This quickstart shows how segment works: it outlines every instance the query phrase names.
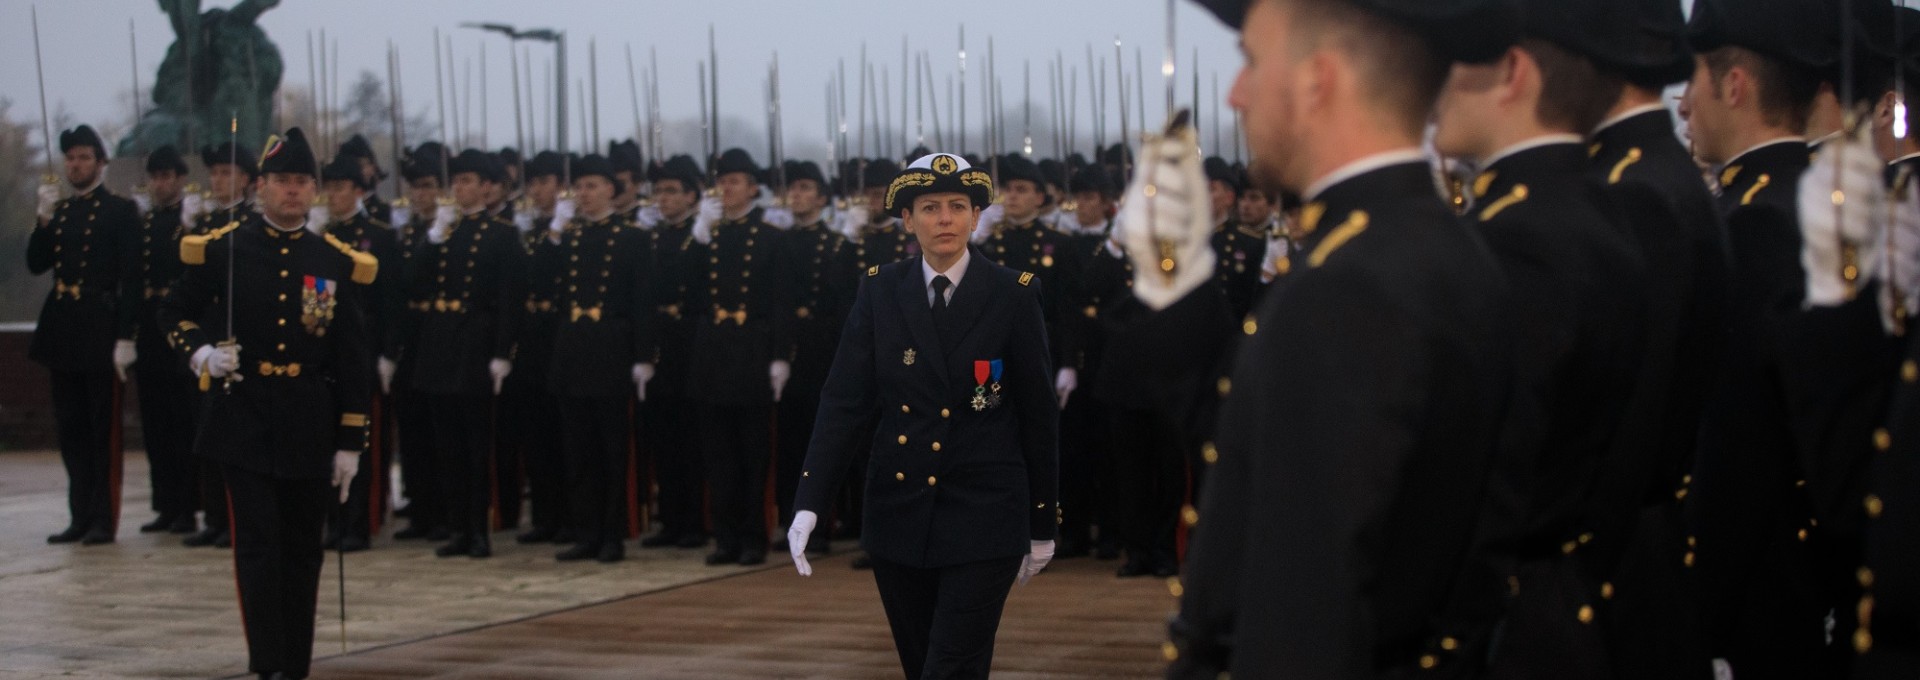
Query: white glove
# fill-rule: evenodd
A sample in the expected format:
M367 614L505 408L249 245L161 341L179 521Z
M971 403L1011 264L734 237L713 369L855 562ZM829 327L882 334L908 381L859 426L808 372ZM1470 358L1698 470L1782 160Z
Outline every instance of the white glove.
M515 214L513 221L516 230L522 234L530 232L534 227L534 217L530 211L528 212L519 212Z
M1846 281L1842 277L1842 242L1857 248L1854 263L1858 268L1855 286L1863 286L1878 275L1883 258L1881 231L1886 212L1885 169L1866 136L1866 125L1858 135L1836 138L1827 144L1799 181L1798 209L1803 237L1801 258L1806 277L1806 306L1835 306L1848 300ZM1836 207L1836 194L1845 199Z
M124 383L127 379L127 369L138 359L134 340L120 339L115 342L112 357L113 365L119 380Z
M1905 305L1909 319L1920 318L1920 184L1911 186L1901 202L1890 204L1890 218L1891 240L1894 248L1890 258L1890 269L1884 277L1890 285L1881 285L1883 323L1891 330L1891 319L1886 318L1895 302ZM1893 301L1891 296L1896 286L1904 296L1905 300Z
M790 363L783 360L776 360L770 363L769 375L774 402L779 402L785 385L790 375Z
M1018 582L1021 586L1027 584L1031 578L1039 573L1045 568L1052 558L1055 550L1055 543L1051 540L1030 542L1030 553L1024 557L1019 571Z
M1270 283L1279 276L1279 261L1287 257L1288 253L1288 241L1270 236L1266 241L1261 273L1261 282Z
M632 379L636 386L638 401L646 402L646 387L655 374L655 367L650 363L635 363L631 370Z
M1077 235L1081 233L1082 227L1074 213L1058 209L1049 219L1051 226L1056 230L1068 235Z
M204 372L215 378L224 378L238 369L240 346L236 345L217 346L211 345L201 345L192 355L189 362L191 370L196 374Z
M60 187L56 184L42 183L37 188L37 203L36 214L41 222L49 222L53 218L56 205L60 199Z
M501 392L504 381L512 371L512 364L509 360L496 358L489 361L488 369L493 381L493 393L498 396Z
M762 220L769 225L782 230L790 229L793 225L794 220L792 212L785 208L766 208L762 214Z
M427 234L430 243L437 244L445 243L450 236L454 224L457 218L457 212L451 204L441 205L436 209L434 220Z
M1132 261L1135 273L1132 293L1155 311L1168 307L1213 277L1216 259L1211 246L1212 222L1208 184L1203 172L1198 151L1189 128L1170 137L1158 136L1143 143L1135 177L1127 190L1115 225L1116 239L1122 243ZM1171 247L1172 273L1162 269L1162 242Z
M817 524L817 515L813 511L802 510L795 513L787 534L791 556L800 575L811 576L812 569L805 555L810 536Z
M197 192L187 192L182 200L181 215L182 225L190 230L204 213L204 201L202 195Z
M351 482L357 474L359 465L359 454L352 451L340 450L334 454L332 484L339 488L339 498L341 503L346 503L349 495Z
M991 237L994 226L1004 219L1005 209L1003 204L995 203L985 208L981 214L971 237L971 241L976 244L983 243Z
M143 215L152 209L152 199L149 193L143 189L138 189L132 196L137 208L138 213Z
M1119 259L1125 259L1127 255L1122 246L1124 245L1112 238L1103 239L1102 246L1103 251L1112 257Z
M1056 376L1055 389L1059 404L1059 408L1064 409L1067 405L1069 396L1077 387L1077 370L1069 367L1059 369Z
M723 218L722 205L718 197L707 197L702 199L698 206L696 218L691 231L695 240L704 245L710 243L712 238L712 228Z
M638 225L645 229L651 230L664 220L664 217L657 205L648 205L638 209L635 215L635 218Z
M381 393L386 394L391 392L391 383L397 371L397 363L388 357L380 356L376 364L376 371L380 385Z
M307 222L308 229L316 232L323 231L325 227L330 221L332 217L328 208L324 203L310 207Z
M407 224L411 218L411 208L397 201L391 208L391 226L397 229L402 226Z
M870 218L871 213L865 205L851 205L839 214L839 230L850 240L858 244L861 240L861 235Z

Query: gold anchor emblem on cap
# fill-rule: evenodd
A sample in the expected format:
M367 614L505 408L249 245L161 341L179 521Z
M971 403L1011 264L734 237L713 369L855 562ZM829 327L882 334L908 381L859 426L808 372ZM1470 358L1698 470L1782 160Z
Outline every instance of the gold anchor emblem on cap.
M915 363L917 354L914 349L909 348L904 351L903 358L903 364L911 367Z

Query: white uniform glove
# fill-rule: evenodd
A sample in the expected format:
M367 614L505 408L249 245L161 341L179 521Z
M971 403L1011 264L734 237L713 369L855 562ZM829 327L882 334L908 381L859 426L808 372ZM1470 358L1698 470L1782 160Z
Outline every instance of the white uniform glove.
M445 243L450 236L457 217L457 212L451 204L439 205L435 212L435 217L427 235L430 243L437 244Z
M800 575L811 576L812 569L805 553L811 534L817 525L817 515L813 511L802 510L795 513L787 534L791 556Z
M493 393L498 396L501 392L504 381L512 371L512 364L509 360L496 358L489 361L488 371L493 381Z
M332 485L339 488L339 498L341 503L347 503L352 480L357 475L359 464L359 454L352 451L340 450L335 453L333 465Z
M774 402L779 402L786 383L790 375L790 363L783 360L774 360L769 367L769 375Z
M205 213L204 200L201 194L197 192L187 192L182 200L181 209L181 217L182 225L189 230L193 228L198 219Z
M1164 309L1212 279L1216 259L1210 243L1213 229L1208 185L1190 128L1170 137L1155 137L1144 143L1134 179L1127 190L1115 225L1116 237L1123 245L1134 265L1133 294L1153 310ZM1170 247L1171 273L1163 268L1162 244Z
M60 199L60 188L58 184L41 183L37 188L37 203L36 214L41 222L50 222L54 215L55 208Z
M1270 236L1266 239L1265 254L1262 261L1261 278L1262 283L1270 283L1279 276L1279 261L1287 257L1289 253L1288 242L1284 239Z
M1050 218L1050 224L1056 230L1069 235L1077 235L1081 233L1082 227L1077 219L1077 215L1071 212L1061 210L1055 212Z
M713 228L723 217L722 205L719 197L707 197L702 199L698 206L695 220L691 230L694 239L704 245L711 242Z
M1799 181L1798 208L1803 238L1801 258L1806 277L1806 301L1808 306L1834 306L1847 301L1847 285L1843 277L1842 243L1855 247L1857 256L1852 262L1857 267L1856 290L1878 275L1883 260L1882 231L1887 204L1884 180L1885 167L1864 135L1868 132L1863 125L1860 133L1852 137L1838 137L1827 144ZM1836 197L1845 197L1837 207Z
M1030 541L1030 554L1023 558L1018 577L1018 584L1023 585L1028 583L1032 577L1038 574L1045 568L1052 558L1055 550L1055 543L1051 540L1044 541Z
M528 233L535 227L534 220L534 215L530 211L526 212L517 212L514 217L513 222L516 230L522 234Z
M664 220L664 217L657 205L648 205L638 209L635 214L635 218L638 225L645 229L651 230Z
M132 198L136 204L137 211L143 215L152 209L152 199L150 194L145 189L139 189L133 193Z
M991 237L994 226L1004 219L1005 209L1003 204L995 203L985 208L981 214L971 237L971 241L976 244L983 243Z
M631 370L632 379L636 386L637 396L638 401L645 402L647 385L655 375L655 369L652 363L635 363Z
M402 226L407 224L411 218L411 207L400 201L396 201L390 208L391 214L391 226L397 229Z
M852 205L839 214L839 229L847 238L855 243L860 243L862 232L870 219L869 209L863 205Z
M329 223L332 217L328 208L325 204L320 204L310 207L306 226L311 231L318 232L324 230L325 226Z
M766 208L762 214L762 220L769 225L782 230L791 229L794 221L792 212L785 208Z
M1058 370L1056 378L1055 388L1059 403L1059 408L1064 409L1067 405L1069 396L1077 387L1077 369L1067 367Z
M189 361L192 372L196 374L204 372L215 378L224 378L238 369L240 346L236 345L215 346L211 345L202 345L194 352Z
M1905 299L1896 301L1905 306L1909 319L1920 318L1920 183L1914 183L1900 202L1890 204L1890 225L1893 250L1890 254L1890 270L1884 278L1893 285L1881 286L1883 322L1891 329L1891 320L1884 317L1891 311L1893 288L1897 287Z
M391 392L391 383L397 371L397 363L388 357L380 356L376 364L376 370L380 385L381 393L386 394Z
M138 359L134 340L120 339L115 342L112 357L113 365L119 380L124 383L127 379L127 369Z

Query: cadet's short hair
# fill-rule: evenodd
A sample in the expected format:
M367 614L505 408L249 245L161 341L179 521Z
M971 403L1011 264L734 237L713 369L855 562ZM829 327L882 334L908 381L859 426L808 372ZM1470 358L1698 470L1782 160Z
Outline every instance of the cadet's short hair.
M1556 129L1567 130L1584 135L1598 127L1619 99L1625 84L1623 76L1601 68L1590 59L1543 40L1528 38L1519 43L1538 65L1542 86L1535 114L1541 124Z
M1724 46L1703 54L1713 83L1712 96L1718 97L1718 82L1734 68L1743 68L1750 74L1755 85L1756 101L1765 122L1771 126L1800 130L1807 126L1813 99L1817 96L1823 81L1821 72L1817 69L1802 67L1739 46Z
M1359 82L1363 93L1369 100L1386 108L1402 127L1401 132L1418 136L1423 133L1450 69L1450 62L1440 57L1430 43L1412 28L1356 7L1345 0L1266 0L1284 4L1292 9L1291 41L1298 56L1329 44L1350 57L1360 72Z

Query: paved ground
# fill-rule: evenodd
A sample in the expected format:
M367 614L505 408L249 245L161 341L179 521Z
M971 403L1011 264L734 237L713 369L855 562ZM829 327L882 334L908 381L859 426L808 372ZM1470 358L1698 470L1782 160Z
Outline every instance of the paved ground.
M555 563L551 547L519 547L504 533L495 536L496 556L490 560L436 559L425 544L376 540L376 549L347 556L348 628L342 655L337 602L337 557L329 555L319 594L315 678L537 678L898 677L898 666L869 574L848 569L845 554L819 562L813 579L799 579L785 565L756 569L705 567L701 550L629 550L629 561L616 565ZM135 532L149 518L144 458L128 455L120 542L89 548L45 545L43 536L65 526L64 476L56 456L45 453L0 454L0 678L79 677L225 677L245 672L245 657L227 550L181 548L176 536ZM1161 581L1113 579L1111 562L1065 561L1011 597L995 663L996 677L1150 677L1158 673L1163 620L1174 604Z

